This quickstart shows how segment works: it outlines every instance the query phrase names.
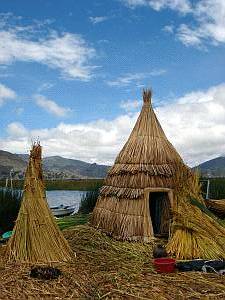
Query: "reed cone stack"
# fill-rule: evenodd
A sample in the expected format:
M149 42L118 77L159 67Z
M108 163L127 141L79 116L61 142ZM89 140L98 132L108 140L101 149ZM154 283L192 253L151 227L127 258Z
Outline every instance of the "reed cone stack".
M172 192L172 198L170 210L171 216L170 233L167 250L170 254L178 258L200 258L225 257L225 246L221 245L224 242L225 232L223 227L217 223L217 220L205 215L200 208L190 203L193 196L199 204L205 207L202 197L198 179L184 163L181 157L173 146L168 140L153 110L151 98L152 94L151 90L143 90L143 104L142 109L135 125L126 143L117 157L113 166L109 171L92 215L91 222L92 226L100 229L117 239L123 240L146 241L151 241L154 237L154 233L149 201L151 197L149 190L152 192L162 190L167 190ZM210 230L212 227L217 236L210 240ZM193 232L193 227L197 224L198 229ZM208 226L204 227L205 218ZM166 218L168 216L162 212Z
M31 151L28 166L26 171L23 196L21 206L12 235L7 245L6 256L9 261L13 261L31 263L36 263L47 264L70 261L74 256L74 254L58 227L47 203L42 173L41 155L42 149L39 144L34 144Z

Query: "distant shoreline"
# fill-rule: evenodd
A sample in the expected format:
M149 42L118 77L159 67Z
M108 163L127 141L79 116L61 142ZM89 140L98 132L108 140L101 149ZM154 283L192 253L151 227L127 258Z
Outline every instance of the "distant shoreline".
M91 190L95 189L96 186L100 186L104 184L103 183L104 179L80 179L62 180L56 179L58 180L45 180L46 190L77 190L84 191ZM13 187L21 189L23 188L23 180L13 180ZM5 187L5 180L0 180L0 187ZM7 185L10 186L10 183Z

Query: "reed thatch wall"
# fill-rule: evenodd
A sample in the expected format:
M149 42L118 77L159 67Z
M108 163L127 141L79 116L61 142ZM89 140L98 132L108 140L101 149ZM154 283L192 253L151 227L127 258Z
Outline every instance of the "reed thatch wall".
M98 202L94 211L94 218L92 218L92 222L99 222L97 223L91 223L106 232L112 235L116 238L122 240L148 241L152 239L153 233L152 225L149 218L147 211L147 207L146 201L143 201L143 197L136 199L131 200L126 198L124 199L120 199L116 197L109 197L99 196Z

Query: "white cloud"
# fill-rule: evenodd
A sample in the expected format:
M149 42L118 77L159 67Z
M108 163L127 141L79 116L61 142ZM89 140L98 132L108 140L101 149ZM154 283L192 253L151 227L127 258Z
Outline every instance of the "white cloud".
M174 30L175 34L182 43L187 46L195 46L202 49L202 45L206 43L210 43L214 45L218 45L225 42L225 0L198 0L194 1L184 0L123 0L124 3L133 8L140 6L150 7L155 10L159 11L163 9L170 9L176 11L182 15L188 14L192 16L193 20L191 24L187 23L179 24L177 30ZM170 25L168 25L163 29L172 33Z
M191 4L189 0L122 0L123 2L132 8L136 7L137 6L148 6L158 11L162 9L169 8L173 10L176 10L182 13L186 13L190 11L191 9Z
M44 128L42 129L29 131L25 129L23 125L18 123L12 123L8 125L8 138L0 141L0 149L4 149L14 153L17 152L24 153L29 147L31 140L39 139L43 145L44 155L60 155L66 157L79 159L90 162L95 162L108 164L112 163L121 146L126 140L128 133L135 121L136 116L131 116L123 115L111 121L104 120L83 124L70 124L60 123L56 128Z
M29 133L28 132L25 127L21 123L17 122L12 122L14 123L10 123L7 127L7 132L12 138L16 138L17 139L25 136Z
M15 99L16 97L16 93L11 89L0 83L0 106L2 106L6 101Z
M52 100L48 99L44 96L40 95L35 95L34 97L36 101L36 104L48 112L58 117L64 117L68 115L71 111L71 109L70 108L66 108L58 105L57 103Z
M182 156L190 165L194 165L217 156L225 155L225 83L220 85L212 87L204 91L194 91L174 100L168 104L156 107L156 112L164 130L169 139L174 145ZM29 149L30 141L39 138L44 148L44 155L59 155L72 158L80 159L85 161L112 164L116 156L119 152L126 141L133 127L138 116L137 112L129 113L117 117L112 120L99 120L94 122L77 124L70 124L60 123L56 128L45 128L38 130L28 131L21 123L12 123L8 125L8 138L0 140L0 149L22 153Z
M107 16L98 16L92 17L93 16L89 17L89 19L92 24L96 24L101 23L109 19L108 18Z
M197 31L191 29L185 24L181 24L178 29L177 32L177 36L180 41L182 41L183 44L187 46L195 46L200 47L202 44L202 39L201 34Z
M147 73L128 73L113 80L109 80L105 82L110 86L117 87L123 87L131 85L129 84L134 84L139 87L142 87L143 85L143 81L149 77L156 76L160 76L165 74L167 70L161 69L157 70L152 70L151 72Z
M0 28L0 64L5 65L11 64L16 61L31 62L39 63L60 71L63 76L70 79L89 80L92 76L93 67L89 62L95 57L96 53L94 49L87 44L87 43L80 35L67 32L60 33L55 31L44 29L39 25L38 29L39 29L38 33L34 30L32 26L23 27L18 25L13 27L6 20Z
M125 100L127 101L122 101L120 105L121 108L128 112L137 110L141 105L142 102L139 100Z
M217 45L221 43L225 43L225 0L199 0L193 8L192 13L197 23L197 24L193 26L185 25L181 25L178 29L178 36L182 42L186 45L199 45L200 43L209 42L214 43L212 44Z
M174 33L174 26L172 25L166 25L165 27L164 25L163 31L169 33Z
M179 99L175 99L172 104L163 106L157 108L158 115L167 135L183 156L185 160L194 165L211 158L223 155L225 155L225 88L225 84L221 84L204 91L197 91L187 94Z

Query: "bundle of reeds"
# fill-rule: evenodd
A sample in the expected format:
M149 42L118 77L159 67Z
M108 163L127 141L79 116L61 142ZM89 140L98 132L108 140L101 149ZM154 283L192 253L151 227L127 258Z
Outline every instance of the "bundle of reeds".
M210 199L206 199L205 201L206 205L208 208L209 209L218 216L222 218L225 218L225 199L216 200Z
M192 259L196 258L209 259L214 259L225 258L225 229L212 214L208 214L204 208L205 206L204 201L201 195L200 185L198 179L198 175L196 174L191 175L187 173L186 169L180 167L175 178L176 184L175 183L174 199L172 233L171 238L166 246L167 252L179 259ZM194 205L195 201L199 205ZM203 206L203 210L199 208Z
M34 144L31 151L28 166L26 171L23 196L20 210L13 232L13 234L8 243L7 247L6 256L8 260L32 263L50 263L67 261L71 260L74 255L67 242L60 231L48 206L46 199L45 191L42 174L41 157L41 146L38 144Z

